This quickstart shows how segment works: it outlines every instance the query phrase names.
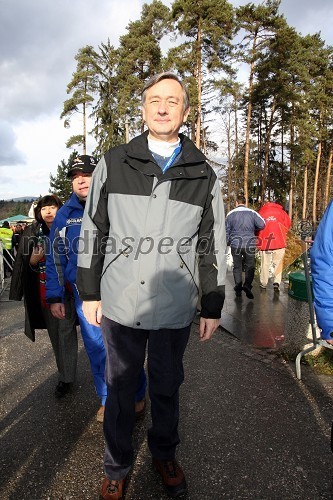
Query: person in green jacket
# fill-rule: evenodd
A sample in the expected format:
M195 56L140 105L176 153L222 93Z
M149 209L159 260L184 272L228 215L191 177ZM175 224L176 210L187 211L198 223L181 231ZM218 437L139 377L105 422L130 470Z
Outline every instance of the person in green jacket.
M12 270L12 258L11 253L13 232L9 225L9 221L4 221L2 226L0 229L0 240L2 241L3 251L4 271L5 277L10 277Z

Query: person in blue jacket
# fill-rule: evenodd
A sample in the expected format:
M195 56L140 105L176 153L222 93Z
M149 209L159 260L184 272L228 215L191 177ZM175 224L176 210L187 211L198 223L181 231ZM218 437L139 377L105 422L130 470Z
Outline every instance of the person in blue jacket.
M325 212L316 232L310 254L312 281L314 296L314 304L318 326L321 330L321 338L331 344L333 344L333 199L327 207Z
M65 314L64 305L65 290L67 286L72 289L83 341L90 363L93 375L95 388L101 402L96 418L102 422L104 418L104 411L107 394L107 387L105 381L105 367L106 353L100 327L89 324L85 318L82 309L82 302L79 298L76 285L78 246L80 232L83 214L91 180L92 173L97 163L94 157L89 155L79 155L73 162L68 172L68 177L71 178L73 192L70 198L56 214L50 234L50 250L47 254L46 265L46 298L52 313L56 318L63 319ZM136 415L140 416L144 413L145 402L146 380L144 368L143 367L138 381L139 387L136 396Z
M255 211L246 207L246 198L242 195L238 195L236 202L236 207L227 214L225 222L226 226L227 245L230 246L231 252L233 259L233 273L235 285L234 288L236 297L241 297L243 290L249 299L253 299L254 296L251 290L255 272L256 233L265 227L265 220ZM245 270L244 283L242 276L243 266Z

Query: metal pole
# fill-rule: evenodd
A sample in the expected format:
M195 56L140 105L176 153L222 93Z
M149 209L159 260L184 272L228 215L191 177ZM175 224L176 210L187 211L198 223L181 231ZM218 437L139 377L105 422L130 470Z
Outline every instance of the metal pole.
M316 324L314 311L313 300L311 281L308 262L308 249L306 240L302 244L304 249L303 258L305 274L306 281L307 293L309 309L310 319L312 332L313 342L316 343L317 339Z
M309 308L310 321L311 325L313 346L310 347L300 352L297 356L295 361L296 369L296 375L299 380L301 380L301 367L300 365L302 356L316 349L318 343L320 343L317 337L315 316L314 312L313 299L309 267L308 262L308 246L306 241L302 239L302 244L303 252L302 257L304 265L305 277L307 291L307 295Z

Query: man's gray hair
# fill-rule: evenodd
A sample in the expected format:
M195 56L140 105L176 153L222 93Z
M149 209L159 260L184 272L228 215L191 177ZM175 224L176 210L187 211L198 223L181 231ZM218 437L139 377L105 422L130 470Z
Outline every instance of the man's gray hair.
M165 79L172 79L178 82L182 88L183 92L184 102L183 104L185 112L190 106L190 102L189 95L187 89L182 81L179 76L172 72L164 72L157 74L152 77L145 83L141 93L142 100L142 104L145 105L146 96L148 89L154 85Z

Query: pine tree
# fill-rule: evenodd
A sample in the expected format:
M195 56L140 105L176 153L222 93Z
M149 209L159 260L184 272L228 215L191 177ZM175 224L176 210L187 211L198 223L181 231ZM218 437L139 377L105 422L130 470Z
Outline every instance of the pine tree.
M107 44L101 43L96 61L98 72L100 76L99 87L99 97L91 115L96 120L92 132L97 144L94 154L99 157L111 147L118 145L125 141L123 122L119 116L117 105L118 101L119 88L117 74L119 57L118 50L113 47L108 39Z
M251 3L239 7L236 11L237 17L238 29L245 33L243 38L239 45L239 58L250 65L248 95L246 119L246 131L244 160L244 196L248 201L249 175L250 145L251 120L252 118L252 105L255 70L257 62L265 50L270 40L284 17L278 14L278 10L281 0L268 0L257 6Z
M191 135L200 149L204 142L202 131L203 118L206 112L203 97L206 97L207 103L211 99L210 90L208 86L209 77L218 71L224 70L228 72L229 68L226 63L230 52L234 26L232 5L226 0L176 0L172 5L172 17L175 29L175 34L185 37L185 41L178 46L169 50L165 65L169 65L183 76L189 87L192 109L189 119L191 123Z
M236 81L235 76L228 78L223 78L216 81L214 87L217 91L217 106L213 109L221 118L225 138L221 137L221 144L226 143L226 150L222 152L223 156L227 158L227 174L225 183L227 186L227 209L229 211L236 200L237 196L242 193L243 187L243 168L242 157L239 150L239 128L238 119L241 102L243 98L243 85Z
M289 27L284 20L280 20L281 24L274 36L270 38L265 50L257 62L255 70L255 80L252 93L252 104L253 110L251 124L251 134L257 137L256 151L257 155L256 175L258 179L258 196L261 201L270 196L285 199L288 191L286 180L285 164L282 160L281 147L279 140L283 126L282 119L286 120L287 116L288 103L293 99L294 95L291 84L294 57L299 45L299 36L294 29Z
M117 73L118 95L118 114L125 128L125 123L128 119L131 131L143 130L143 124L141 116L141 92L144 82L152 76L161 70L162 50L161 52L160 41L169 30L168 20L170 12L168 8L159 0L153 0L151 4L144 4L142 10L140 19L134 22L130 22L127 28L127 34L120 37L119 56L119 64Z
M72 79L67 86L67 94L72 93L72 97L66 100L60 118L66 118L64 124L67 129L70 125L70 119L74 113L82 113L83 120L83 130L82 134L71 136L67 142L66 147L71 148L74 146L82 146L83 154L86 154L87 130L87 110L94 100L94 96L98 89L98 77L96 61L97 55L92 46L87 46L80 49L75 57L77 64L76 71L72 74Z
M67 177L67 173L73 162L74 158L79 154L74 150L70 155L67 162L63 159L57 168L57 172L54 176L50 173L50 192L55 194L59 196L62 202L66 202L70 198L72 191L72 184L71 179Z

